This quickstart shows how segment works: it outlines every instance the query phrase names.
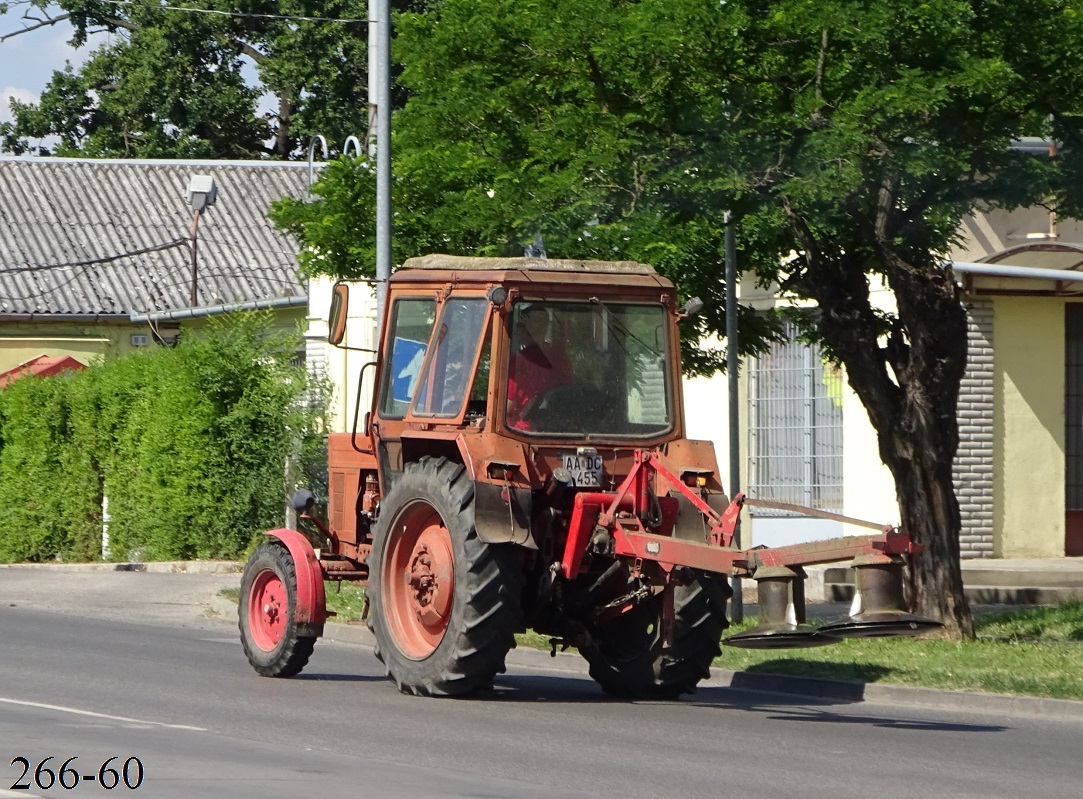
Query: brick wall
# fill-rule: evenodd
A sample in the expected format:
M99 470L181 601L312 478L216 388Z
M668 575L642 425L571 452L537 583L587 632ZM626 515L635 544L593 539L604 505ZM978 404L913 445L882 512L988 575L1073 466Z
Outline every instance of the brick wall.
M994 515L993 479L994 413L993 307L991 301L976 299L968 302L968 363L961 385L958 406L960 444L953 470L953 480L960 505L962 524L960 540L962 558L993 557Z

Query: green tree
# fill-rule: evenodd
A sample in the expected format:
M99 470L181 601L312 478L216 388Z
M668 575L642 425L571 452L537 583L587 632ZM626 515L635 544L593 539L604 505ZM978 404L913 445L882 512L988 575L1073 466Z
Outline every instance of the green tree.
M12 20L21 15L22 26L11 24L0 40L27 34L61 21L69 21L76 31L71 43L78 48L109 34L81 67L56 72L37 104L12 101L13 122L0 125L3 145L14 152L49 154L46 146L32 143L51 137L57 139L53 154L70 156L164 158L288 158L301 155L303 142L318 132L337 144L353 133L362 137L367 127L367 5L359 0L247 0L241 4L212 0L192 6L210 13L167 8L152 0L117 2L106 0L13 0L0 4L0 14Z
M894 477L904 527L926 550L913 560L910 577L916 610L944 620L954 636L973 633L959 568L960 513L950 474L959 439L956 403L966 360L966 321L955 276L943 264L964 215L978 209L1040 203L1060 194L1063 208L1074 202L1060 187L1076 185L1079 171L1072 158L1035 158L1012 149L1012 142L1025 135L1078 140L1079 82L1061 62L1083 44L1078 1L1042 0L1024 4L994 0L960 0L932 3L785 0L771 3L731 2L732 13L742 15L743 60L757 67L732 87L730 102L745 112L738 136L755 144L742 154L748 183L738 199L754 228L777 230L776 253L795 252L781 268L767 272L790 291L817 304L810 328L843 365L877 432L880 456ZM870 281L884 282L898 310L880 311L870 301Z
M516 254L541 232L550 256L641 259L656 264L690 293L701 293L715 311L701 319L699 332L721 331L722 209L738 214L742 266L817 306L805 326L842 363L878 434L880 456L894 475L904 528L926 548L909 570L914 608L944 620L956 637L973 631L959 569L960 516L950 474L959 439L955 407L966 356L965 317L954 276L942 265L964 215L978 208L1056 201L1064 213L1080 210L1080 75L1071 67L1082 43L1079 0L943 0L938 3L835 0L446 0L426 11L399 15L395 54L409 99L394 123L396 259L427 251ZM350 161L326 170L313 204L280 203L273 216L307 245L305 268L314 273L371 276L373 175L367 164ZM1033 158L1010 147L1021 136L1055 137L1067 145L1054 158ZM896 310L876 309L870 299L870 281L882 281L895 298ZM719 353L707 353L695 366L711 369ZM755 341L759 329L748 314L741 320Z

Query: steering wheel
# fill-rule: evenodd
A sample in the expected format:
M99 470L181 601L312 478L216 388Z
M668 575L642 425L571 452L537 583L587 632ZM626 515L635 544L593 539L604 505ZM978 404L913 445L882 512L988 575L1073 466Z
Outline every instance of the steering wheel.
M532 422L538 412L549 405L549 401L552 396L558 389L567 387L562 385L551 386L537 393L523 406L518 415L519 419L524 422Z
M603 400L602 394L596 389L590 386L579 384L558 384L547 388L541 391L529 400L523 407L519 414L519 420L526 422L535 422L538 415L557 407L570 409L594 406Z

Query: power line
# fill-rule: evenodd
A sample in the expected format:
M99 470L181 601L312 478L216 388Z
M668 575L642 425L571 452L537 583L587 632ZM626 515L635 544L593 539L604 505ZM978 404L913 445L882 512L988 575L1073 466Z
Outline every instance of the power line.
M0 274L24 273L98 265L126 258L189 244L189 239L179 238L163 244L150 246L143 249L82 261L51 264L27 265L16 267L0 267ZM294 265L297 253L287 249L279 249L242 244L217 237L210 232L213 228L200 237L200 241L212 243L216 246L243 252L256 252L277 255ZM286 266L283 264L275 266Z
M123 259L188 245L188 239L178 238L168 242L121 253L73 262L0 268L0 276L11 274L37 274L54 270L71 269L80 270L70 276L38 291L17 295L0 294L0 300L17 301L40 298L54 293L88 274L89 268L115 262ZM272 284L297 287L300 283L296 278L292 279L234 269L228 269L216 264L210 264L207 268L207 276L209 280L234 279L245 280L253 285ZM243 246L212 237L215 245L237 250L254 250L280 255L292 260L289 251ZM187 284L187 280L163 281L169 273L151 274L145 276L146 280L160 290L173 288ZM105 273L98 273L97 278L103 277Z
M208 225L204 234L200 236L200 242L209 242L216 246L238 251L263 253L281 256L291 262L296 262L298 251L280 248L261 247L218 237L215 233L221 230L228 232L228 230Z
M112 262L129 257L169 249L187 244L187 239L175 239L170 242L123 253L82 261L47 265L30 265L19 267L0 268L0 274L37 273L59 269L75 269L79 270L65 280L57 282L43 290L17 295L0 295L0 300L11 301L22 301L48 296L69 285L85 275L88 268L94 266Z
M51 287L44 291L31 293L26 295L0 295L0 300L9 301L17 301L34 299L46 296L72 283L82 276L82 273L76 273L66 280Z
M57 269L81 268L108 263L126 258L174 248L180 246L187 245L188 239L180 238L163 244L155 245L140 249L92 259L80 261L55 264L37 265L28 265L17 267L10 267L0 268L0 274L8 274L47 271Z
M338 18L311 16L256 13L228 11L195 7L181 7L163 4L147 5L143 7L175 11L181 12L242 18L252 18L294 21L323 22L342 24L369 24L374 21L364 18ZM144 6L129 0L99 0L102 2L119 6Z

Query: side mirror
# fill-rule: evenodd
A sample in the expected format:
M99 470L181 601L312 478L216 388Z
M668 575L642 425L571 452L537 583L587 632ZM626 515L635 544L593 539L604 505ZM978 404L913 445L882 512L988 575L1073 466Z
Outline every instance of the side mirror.
M328 342L334 346L340 346L345 336L348 309L349 287L343 283L336 283L333 290L328 322Z
M691 297L679 311L680 318L687 318L696 314L703 309L705 303L698 297Z

